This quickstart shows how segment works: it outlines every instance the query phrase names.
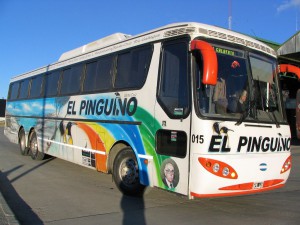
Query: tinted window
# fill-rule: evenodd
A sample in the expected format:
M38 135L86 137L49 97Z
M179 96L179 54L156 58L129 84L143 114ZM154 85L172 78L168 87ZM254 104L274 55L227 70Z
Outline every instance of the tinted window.
M28 93L29 83L30 80L28 79L26 80L24 80L20 82L20 85L19 98L23 99L28 97Z
M33 77L31 83L30 97L32 98L36 98L41 96L42 90L42 88L43 76L36 76L38 77Z
M187 42L172 42L164 44L162 57L161 68L160 67L161 74L159 87L158 94L158 98L160 103L168 115L172 118L181 117L188 114L189 108L189 89L188 60L188 46Z
M10 92L9 92L10 94L9 99L12 100L16 99L18 97L19 83L20 82L15 82L17 83L12 83L10 86Z
M58 71L48 74L46 74L45 79L45 96L53 96L57 95L58 85L59 78L60 72Z
M100 59L97 61L89 63L86 66L86 75L83 88L84 92L102 91L111 89L111 82L112 79L111 72L113 60L113 56L108 56L110 57L105 57Z
M63 70L62 78L61 91L60 90L61 95L74 94L79 92L80 91L80 87L81 75L83 71L83 65L77 65L65 70Z
M117 72L114 86L117 88L141 88L145 82L149 67L150 63L152 50L151 46L140 48L138 49L134 49L128 52L123 53L118 55L117 66Z

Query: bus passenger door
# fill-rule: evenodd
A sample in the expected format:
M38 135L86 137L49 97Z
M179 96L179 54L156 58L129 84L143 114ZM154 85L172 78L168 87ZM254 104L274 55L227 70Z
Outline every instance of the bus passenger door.
M155 118L160 124L160 128L156 130L155 140L157 157L159 170L157 183L155 185L165 189L186 195L188 194L189 164L189 152L190 122L191 96L188 48L188 39L181 39L174 41L167 41L163 43L162 48L157 90L157 101L155 105Z

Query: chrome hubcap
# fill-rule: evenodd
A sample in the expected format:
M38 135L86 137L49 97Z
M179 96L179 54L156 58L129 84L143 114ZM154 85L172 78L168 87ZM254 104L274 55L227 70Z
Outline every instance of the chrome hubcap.
M34 137L31 141L31 145L30 148L32 152L33 155L36 155L38 150L38 147L37 142L35 138Z
M133 159L127 159L123 161L120 167L120 176L123 182L127 185L132 185L136 183L138 179L138 169L136 163Z

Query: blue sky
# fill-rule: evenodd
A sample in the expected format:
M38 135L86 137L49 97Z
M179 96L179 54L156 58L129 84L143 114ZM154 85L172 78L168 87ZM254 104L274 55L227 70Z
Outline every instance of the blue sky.
M133 35L175 22L181 22L194 21L228 28L229 0L153 0L149 1L139 0L117 0L111 1L95 0L0 0L0 92L0 98L6 98L10 78L57 61L62 53L116 32L120 32ZM232 30L273 41L281 44L290 38L300 27L300 0L231 0Z

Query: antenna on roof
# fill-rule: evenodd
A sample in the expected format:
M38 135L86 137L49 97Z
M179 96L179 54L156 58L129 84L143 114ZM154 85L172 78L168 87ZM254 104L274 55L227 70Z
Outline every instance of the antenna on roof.
M232 13L231 4L231 0L229 0L229 6L228 10L229 10L228 25L229 30L232 30Z

